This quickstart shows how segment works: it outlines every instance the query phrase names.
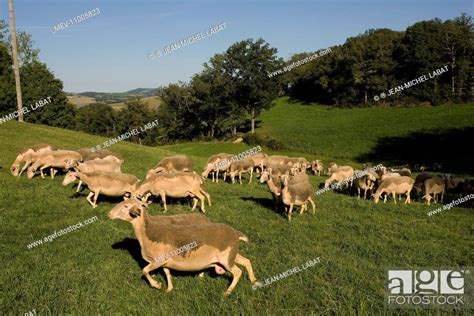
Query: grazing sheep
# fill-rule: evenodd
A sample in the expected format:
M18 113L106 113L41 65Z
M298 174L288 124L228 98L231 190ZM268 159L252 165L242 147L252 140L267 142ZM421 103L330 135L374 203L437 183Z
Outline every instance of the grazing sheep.
M210 172L212 175L212 181L218 183L219 175L219 171L224 171L224 181L226 180L227 172L230 167L231 161L234 155L225 153L218 153L220 154L213 155L209 158L205 167L202 173L202 177L206 180ZM225 162L223 161L229 162L223 164L219 162Z
M352 186L352 178L354 174L354 171L352 167L348 166L341 166L339 167L335 164L329 168L328 169L328 173L330 176L325 182L325 188L328 188L332 182L337 181L337 182L349 179L351 180L345 184L349 187L349 183L350 181L350 186Z
M315 176L317 174L319 177L324 168L323 163L319 160L313 160L311 164L311 169L313 172Z
M427 205L430 205L430 202L432 198L434 198L435 205L437 202L437 195L441 193L441 202L443 202L443 199L446 188L446 182L448 181L449 177L445 176L444 177L438 176L428 179L426 179L424 183L424 195L422 198L426 200ZM433 197L430 195L433 194Z
M265 160L266 157L268 157L268 155L263 153L258 153L248 157L247 159L251 159L254 163L254 170L258 172L262 172L263 171L263 167Z
M356 185L358 192L358 199L360 199L361 191L362 190L364 190L364 199L368 198L367 197L367 192L368 190L372 191L377 180L376 176L374 174L376 172L365 172L364 171L365 175L361 176L357 173L355 174L359 176L355 178L354 183Z
M114 157L117 159L118 163L123 164L123 159L117 154L105 149L96 150L91 148L82 148L77 151L82 155L83 161L86 161L98 159L102 159L108 157Z
M266 168L270 173L272 175L282 176L283 175L288 175L291 173L291 169L289 166L280 164L272 163L267 163Z
M249 173L250 176L249 181L250 184L252 180L253 170L255 166L254 161L250 159L245 159L241 160L233 161L230 166L230 170L229 173L233 184L235 181L235 176L238 172L239 179L239 183L242 184L242 173Z
M85 173L98 172L117 172L121 173L121 165L123 161L114 156L107 156L103 159L99 159L89 160L84 162L80 162L76 160L70 159L71 158L66 159L66 170L73 169L73 168L78 171ZM82 184L80 179L78 184L76 192L79 192Z
M43 153L57 150L56 146L49 144L36 144L22 150L17 156L10 169L11 174L16 177L21 175L30 165L36 161L38 155ZM20 169L22 163L25 163L21 170Z
M121 219L131 223L141 247L142 258L149 263L142 271L152 287L160 289L162 285L151 276L150 272L161 267L163 268L167 281L167 292L171 291L173 287L170 269L180 271L201 271L213 267L218 274L224 274L227 270L233 275L233 279L225 294L226 296L230 294L240 279L242 272L235 264L243 265L248 272L248 276L252 284L260 285L256 280L250 260L238 253L239 241L248 242L248 238L242 233L225 224L174 225L161 223L151 220L145 205L144 207L132 210L116 207L111 210L108 215L110 219ZM183 251L182 253L167 257L163 260L156 260L165 254L172 253L176 248L195 243L197 247Z
M75 151L65 150L57 150L55 151L45 152L37 155L36 160L28 169L28 179L33 178L37 169L40 168L41 177L44 179L45 177L42 171L47 168L55 168L66 169L67 163L68 160L77 161L81 161L82 157L79 153ZM57 171L58 170L51 170L51 177L53 178Z
M394 200L395 205L396 203L396 194L406 194L405 204L411 204L410 193L414 184L415 180L410 177L404 176L388 178L381 182L373 197L376 205L379 201L380 197L383 192L388 194L392 193Z
M402 176L407 176L411 177L412 173L410 169L406 168L401 168L403 169L396 169L392 170L392 172L400 174Z
M161 215L157 216L150 216L150 220L163 224L178 225L200 224L204 224L211 223L208 217L201 214L192 213L188 214L180 214L168 216ZM137 199L132 197L123 201L115 206L111 211L117 212L121 212L143 210L144 208L148 208L148 203Z
M282 182L280 176L277 176L271 175L270 171L266 170L263 170L260 176L260 183L267 183L267 185L269 189L272 194L274 202L274 209L277 210L280 199L281 192L282 186Z
M284 205L290 208L284 207L288 215L288 220L292 220L291 219L292 210L294 206L301 206L300 215L306 210L308 201L312 204L313 214L315 214L315 208L314 189L312 185L307 182L303 182L292 184L289 181L288 177L282 177L283 187L281 193L281 198Z
M185 155L177 155L169 157L163 158L160 162L147 172L146 178L148 178L155 174L161 173L172 172L193 172L193 162L191 158Z
M201 211L205 214L205 199L207 198L209 206L211 205L210 195L205 190L203 186L203 179L193 173L179 172L173 172L175 173L157 174L147 178L139 188L133 192L132 196L143 197L143 200L147 200L151 195L159 195L163 201L165 212L167 211L166 197L180 198L189 197L193 198L193 204L192 211L197 207L198 199L201 203ZM143 196L146 192L151 192L144 196Z
M263 166L266 168L270 168L268 167L275 168L272 166L279 165L283 165L287 166L290 160L289 161L289 157L285 156L277 155L272 155L266 157L263 163Z
M433 176L428 172L422 172L416 176L414 186L415 189L418 193L424 191L424 184L427 179L433 178Z
M124 196L127 194L131 194L137 190L140 180L134 175L115 172L98 172L86 173L78 171L69 171L66 175L62 183L65 186L73 182L78 179L87 185L90 191L91 191L87 197L87 201L91 204L93 208L97 208L97 200L100 193L107 196ZM92 196L95 199L92 201Z
M289 156L287 165L291 166L289 167L295 167L299 172L307 170L308 162L304 157L290 157Z
M382 181L388 178L400 177L401 175L398 173L392 172L388 172L390 173L386 173L381 176L381 181Z

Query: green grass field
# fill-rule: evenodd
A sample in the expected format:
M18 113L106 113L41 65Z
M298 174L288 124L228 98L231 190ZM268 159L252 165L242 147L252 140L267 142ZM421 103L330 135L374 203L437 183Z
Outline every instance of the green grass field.
M299 273L254 291L245 272L231 296L225 299L222 295L230 283L230 276L216 276L209 271L203 280L193 274L173 273L175 290L170 293L151 288L140 271L147 264L141 259L139 245L128 222L108 220L107 213L119 200L100 198L97 209L92 209L85 199L87 188L77 197L72 186L61 186L62 177L42 179L38 176L29 181L25 176L13 178L8 169L22 147L46 141L67 149L76 149L101 144L105 138L72 131L25 123L10 122L0 125L0 217L0 254L3 265L0 275L0 312L8 314L22 314L34 309L38 313L90 315L115 313L145 315L177 314L290 315L309 314L374 315L391 313L384 306L385 273L388 268L444 267L455 268L473 265L473 209L457 207L431 217L425 214L439 206L425 206L418 200L409 205L376 204L346 194L328 192L316 197L316 214L295 214L289 223L282 213L273 212L272 198L266 186L256 182L243 185L205 182L213 203L206 214L214 222L227 223L250 237L250 244L241 243L240 252L251 260L258 280L264 280L320 256L320 263ZM281 100L277 107L262 115L260 132L289 144L289 150L281 153L335 161L360 165L356 157L371 151L381 136L399 136L424 127L472 127L472 106L427 109L419 108L332 110L321 107L308 108L297 104L284 105ZM249 147L243 144L217 143L189 143L152 148L123 142L108 148L122 155L125 160L122 170L144 179L147 170L163 157L177 153L188 154L194 159L196 170L200 172L210 154L221 152L237 153ZM27 244L97 215L98 221L32 249L27 248ZM169 214L192 212L188 203L169 204ZM161 204L153 203L149 212L155 215L164 212ZM376 125L388 117L393 117L398 124ZM325 178L311 176L311 182L317 187ZM164 283L164 275L159 269L154 276ZM363 137L359 137L364 127L373 128ZM423 115L423 121L419 123L415 115ZM469 310L456 313L470 315ZM304 124L293 124L300 119ZM303 109L309 113L303 117Z

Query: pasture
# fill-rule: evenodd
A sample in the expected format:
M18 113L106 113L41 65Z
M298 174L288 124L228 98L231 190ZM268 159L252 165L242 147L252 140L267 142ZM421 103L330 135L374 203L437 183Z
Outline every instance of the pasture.
M274 211L272 197L266 186L255 181L251 184L205 183L213 203L206 214L213 222L229 224L249 237L249 244L241 243L240 252L251 260L257 278L261 281L318 257L321 263L260 289L253 290L245 271L231 296L225 299L222 294L230 283L230 275L218 276L209 270L202 280L192 273L173 273L175 290L169 293L151 287L142 275L141 269L147 264L141 259L139 246L130 223L108 220L107 213L121 199L110 199L100 196L97 209L92 209L85 199L87 188L77 195L73 186L61 186L62 177L42 179L38 176L29 181L25 176L14 178L9 172L10 165L23 147L37 143L48 142L65 149L77 149L101 144L106 138L73 131L24 123L11 122L0 125L0 208L1 260L4 266L0 273L0 311L9 314L22 314L33 309L40 313L65 314L199 314L375 314L385 313L384 294L386 269L396 267L450 267L473 266L473 209L457 207L428 218L427 213L440 205L424 206L420 200L413 200L411 205L395 204L391 201L375 205L372 200L359 200L354 196L331 191L316 197L316 213L295 214L289 223L283 213ZM432 108L394 108L340 110L286 103L281 98L276 107L261 116L261 127L258 132L269 135L288 145L286 151L276 152L262 146L264 152L316 158L360 167L362 163L358 158L376 148L380 137L398 137L425 129L472 128L474 105ZM124 157L123 172L132 173L143 180L147 170L163 157L179 153L190 155L199 174L209 155L220 152L238 153L253 146L225 143L188 143L151 148L123 142L108 148ZM27 244L96 215L100 220L32 249L27 248ZM178 201L168 205L170 214L191 213L190 203ZM149 210L154 215L163 213L162 205L154 202ZM326 177L311 176L311 182L317 189ZM164 282L164 276L161 270L155 270L157 280ZM464 165L461 171L466 174L470 170ZM415 115L423 115L423 121L419 122ZM394 118L389 125L385 124L387 118Z

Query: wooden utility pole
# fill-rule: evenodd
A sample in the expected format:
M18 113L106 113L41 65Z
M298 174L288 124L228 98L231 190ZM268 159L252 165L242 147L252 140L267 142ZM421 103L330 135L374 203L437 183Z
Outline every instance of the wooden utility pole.
M22 107L23 109L22 100L21 88L20 77L18 55L17 41L14 14L14 9L13 0L9 0L9 10L10 20L11 36L12 54L14 66L15 79L16 87L17 100L18 114L19 112L18 121L23 123L23 116Z

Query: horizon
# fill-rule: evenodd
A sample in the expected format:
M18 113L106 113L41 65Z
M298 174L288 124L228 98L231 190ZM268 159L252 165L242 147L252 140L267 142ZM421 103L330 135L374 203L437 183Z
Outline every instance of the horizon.
M40 58L64 84L64 91L77 94L87 92L119 93L141 88L152 89L180 81L189 81L192 75L201 71L203 64L216 54L224 52L231 44L249 38L262 38L278 50L278 56L286 60L295 53L310 52L342 44L349 38L363 33L369 29L387 28L396 31L403 31L409 26L419 21L439 18L443 20L455 18L463 13L472 14L473 2L460 0L451 2L424 0L415 4L408 1L387 1L383 4L370 0L357 2L351 1L323 2L299 1L295 2L283 1L274 2L264 1L257 3L249 1L226 3L208 0L199 3L188 1L176 3L166 0L156 2L144 0L132 4L124 1L70 1L65 3L55 0L50 0L39 3L29 0L15 0L16 28L32 35L34 47L40 49ZM220 23L226 23L225 29L151 61L147 55L197 33L205 31ZM53 33L53 27L93 8L99 8L101 13ZM8 0L0 0L1 13L0 18L8 21ZM152 38L147 34L156 29L156 38ZM279 20L283 23L268 23Z

